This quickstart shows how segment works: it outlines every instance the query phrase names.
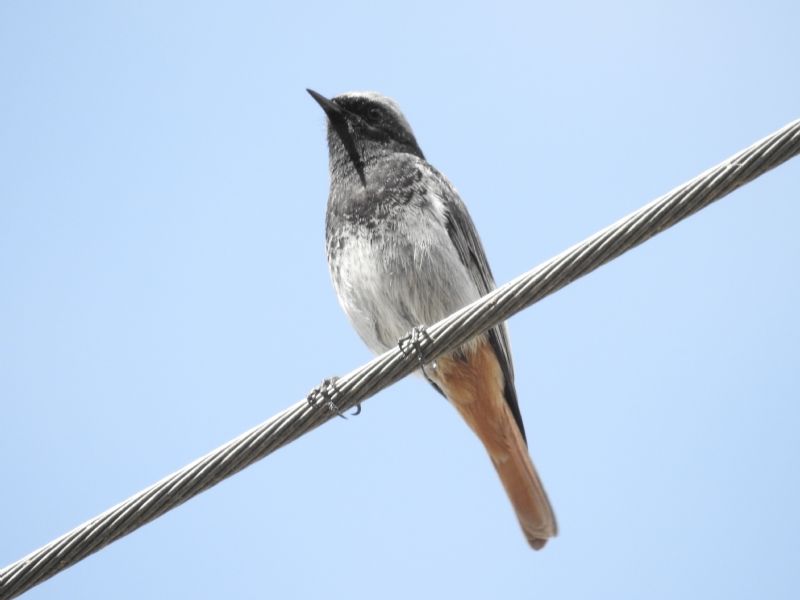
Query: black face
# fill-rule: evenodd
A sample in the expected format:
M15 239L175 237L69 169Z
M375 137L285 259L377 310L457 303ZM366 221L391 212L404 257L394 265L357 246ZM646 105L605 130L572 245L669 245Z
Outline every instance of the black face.
M365 166L378 157L394 153L407 153L424 158L411 130L401 113L390 100L377 94L348 93L329 99L309 88L307 91L326 113L329 122L328 141L332 164L341 156L346 156L363 185L366 187Z
M422 153L413 134L404 121L392 107L378 100L358 95L342 95L331 100L342 109L351 125L354 135L360 139L373 141L394 151L407 152L422 157Z

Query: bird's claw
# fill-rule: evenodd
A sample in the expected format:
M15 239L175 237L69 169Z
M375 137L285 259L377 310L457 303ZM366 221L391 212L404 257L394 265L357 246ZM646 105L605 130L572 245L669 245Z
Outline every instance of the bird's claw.
M412 353L415 354L425 377L430 380L425 368L426 367L425 360L426 353L422 347L422 342L425 341L432 343L432 339L424 326L415 326L410 332L398 340L398 346L401 352L406 356ZM436 363L434 360L431 365L436 372Z
M336 403L335 398L339 394L339 390L336 384L339 378L335 376L333 377L324 379L320 384L312 389L308 394L306 398L308 404L312 407L322 403L332 412L334 412L343 419L347 419L347 417ZM361 414L361 404L358 402L352 415L355 416Z
M415 326L410 332L402 337L398 341L398 346L401 352L406 356L413 352L416 356L419 362L423 363L425 354L421 346L423 341L433 342L424 326Z

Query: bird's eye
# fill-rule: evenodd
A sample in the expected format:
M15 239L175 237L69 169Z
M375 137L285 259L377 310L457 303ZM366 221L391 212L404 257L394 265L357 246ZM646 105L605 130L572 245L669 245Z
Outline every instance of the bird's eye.
M380 121L382 114L381 110L377 107L372 107L368 109L366 116L368 120L373 123Z

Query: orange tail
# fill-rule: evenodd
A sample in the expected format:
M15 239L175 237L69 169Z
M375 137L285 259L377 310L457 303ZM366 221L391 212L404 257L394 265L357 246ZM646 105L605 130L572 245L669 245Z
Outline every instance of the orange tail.
M435 370L431 376L485 446L507 493L529 544L536 550L541 549L549 538L557 535L557 525L553 511L544 489L529 456L526 445L503 394L505 384L501 368L494 352L488 343L480 342L476 350L469 353L467 360L450 357L439 359Z

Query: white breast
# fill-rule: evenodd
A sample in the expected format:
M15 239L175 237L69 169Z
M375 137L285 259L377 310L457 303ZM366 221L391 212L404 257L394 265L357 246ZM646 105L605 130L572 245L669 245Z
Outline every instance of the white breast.
M341 305L357 332L372 351L379 353L396 346L399 339L417 325L430 325L479 297L478 289L460 259L435 208L424 209L407 205L403 207L402 217L391 224L382 224L371 230L359 230L357 234L347 237L330 263L332 278Z

